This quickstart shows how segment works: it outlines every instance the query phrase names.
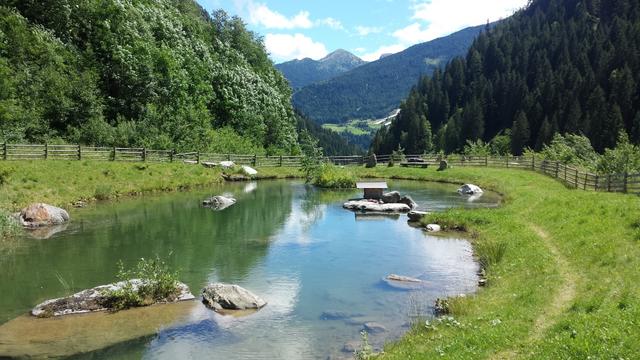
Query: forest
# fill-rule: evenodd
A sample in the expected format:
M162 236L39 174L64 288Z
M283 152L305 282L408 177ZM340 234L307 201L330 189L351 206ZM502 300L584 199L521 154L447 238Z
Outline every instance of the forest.
M279 154L297 153L298 149L297 122L291 103L291 91L287 82L274 67L266 52L261 37L247 29L242 20L220 11L209 14L193 0L90 1L86 0L1 0L0 8L0 142L71 143L117 146L142 146L161 149L202 150Z
M556 134L585 136L598 153L617 146L619 139L628 139L634 144L640 143L640 104L638 100L640 79L640 3L632 0L538 0L493 28L485 30L475 41L466 56L453 59L443 71L436 70L432 77L423 77L413 88L401 107L401 113L390 127L380 130L374 139L370 150L376 153L388 153L400 147L408 153L417 153L441 151L447 153L462 152L468 143L507 143L511 153L519 155L528 150L541 150L553 140Z

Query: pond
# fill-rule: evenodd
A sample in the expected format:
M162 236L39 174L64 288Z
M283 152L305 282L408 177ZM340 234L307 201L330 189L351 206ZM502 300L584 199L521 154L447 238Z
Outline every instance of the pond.
M21 325L26 334L31 323L40 332L50 331L32 352L42 355L67 355L84 352L79 358L138 358L161 359L191 358L234 359L317 359L350 357L343 349L348 342L357 344L364 323L376 322L386 329L369 337L376 347L401 336L414 317L429 315L435 298L473 292L477 285L477 265L474 261L470 244L462 239L432 236L407 225L407 216L358 216L340 207L345 200L359 195L358 191L328 191L289 181L266 181L257 183L226 184L218 188L144 197L73 210L70 226L47 239L35 239L27 234L11 250L2 252L0 285L0 356L16 354L2 343L2 328L16 336ZM22 315L38 302L113 281L120 261L132 268L140 257L164 257L172 267L180 270L180 280L189 285L195 295L209 282L235 283L246 288L265 299L269 304L257 313L241 318L218 315L196 301L163 310L164 318L155 317L149 335L112 325L130 318L147 319L147 310L122 312L118 315L76 315L71 321L89 321L88 329L111 328L114 337L131 335L137 339L87 353L108 343L106 334L69 335L60 327L71 326L56 318L46 324ZM492 207L500 203L499 195L489 192L474 200L459 196L454 185L404 181L389 181L389 188L412 196L423 211L436 211L452 207ZM381 280L391 273L424 279L426 285L418 291L403 291L391 287ZM237 204L218 213L200 206L200 201L211 194L232 193L238 200ZM141 324L129 326L142 332Z

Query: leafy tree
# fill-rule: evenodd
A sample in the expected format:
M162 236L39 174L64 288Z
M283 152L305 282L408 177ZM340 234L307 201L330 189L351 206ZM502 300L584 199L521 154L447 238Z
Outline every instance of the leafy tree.
M300 135L300 144L302 152L301 167L301 171L304 173L306 182L312 182L320 173L322 171L324 154L322 148L318 146L318 140L312 137L307 131L303 131Z
M640 147L637 146L630 143L628 136L625 131L620 131L616 147L612 149L606 149L603 155L600 159L597 166L597 171L602 174L612 174L635 173L640 172Z
M540 154L545 159L551 161L559 161L566 164L576 165L588 169L592 169L598 160L598 155L593 148L589 139L582 135L566 134L568 135L555 134L550 144L544 146Z

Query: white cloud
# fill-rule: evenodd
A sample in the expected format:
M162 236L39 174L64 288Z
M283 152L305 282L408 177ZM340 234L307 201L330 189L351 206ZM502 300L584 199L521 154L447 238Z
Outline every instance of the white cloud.
M292 58L302 59L308 57L314 59L319 59L329 54L324 44L314 41L311 38L299 33L293 35L285 34L270 34L265 35L265 46L270 54L277 59L294 59Z
M290 18L268 8L265 4L255 3L252 0L247 3L249 14L249 21L253 24L258 24L263 26L268 29L289 29L302 28L307 29L312 27L313 23L309 17L310 15L308 11L301 11L296 15Z
M366 49L362 47L359 47L352 50L355 52L358 53L363 53L367 50Z
M376 51L362 55L361 58L366 61L374 61L379 59L381 55L386 54L393 54L402 51L408 47L402 44L401 44L396 44L392 45L379 47Z
M344 27L340 21L330 17L323 19L317 21L317 23L321 25L325 25L335 30L344 30Z
M475 0L430 0L415 3L412 7L413 13L412 19L425 22L424 26L417 22L395 32L394 36L403 42L414 43L428 41L450 34L463 28L482 24L488 21L492 22L509 16L527 4L528 0L487 0L483 1Z
M370 34L380 33L383 29L379 27L378 27L357 26L355 28L357 34L361 36L366 36Z

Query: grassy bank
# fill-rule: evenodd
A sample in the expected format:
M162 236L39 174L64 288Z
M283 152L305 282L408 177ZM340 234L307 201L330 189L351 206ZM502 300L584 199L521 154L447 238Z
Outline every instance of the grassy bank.
M427 359L436 358L463 359L483 358L580 359L632 359L640 353L640 341L636 333L640 325L640 219L640 203L637 196L572 190L552 179L529 171L480 168L454 168L441 173L434 170L379 167L375 169L349 168L358 178L379 177L454 182L471 182L506 195L504 203L500 209L452 210L426 220L466 227L480 261L487 267L488 284L475 295L453 301L451 305L452 319L418 324L402 340L387 347L382 359ZM15 209L31 201L44 201L59 205L95 197L99 186L111 186L110 196L148 191L170 190L219 182L220 174L213 170L179 164L148 164L63 162L40 162L29 163L0 162L0 172L8 170L5 184L0 187L0 208ZM262 176L283 178L303 175L298 169L266 168L258 170Z

